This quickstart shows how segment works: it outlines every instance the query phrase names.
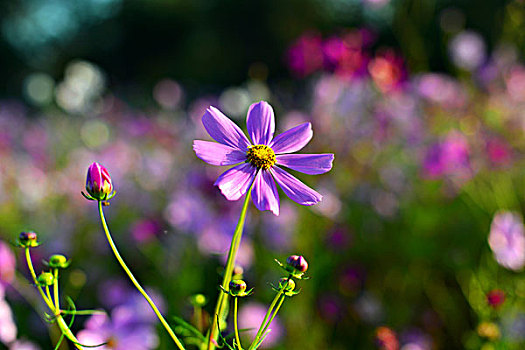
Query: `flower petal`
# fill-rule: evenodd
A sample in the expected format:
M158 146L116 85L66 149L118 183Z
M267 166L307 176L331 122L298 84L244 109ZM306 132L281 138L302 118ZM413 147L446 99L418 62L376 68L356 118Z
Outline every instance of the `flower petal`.
M262 102L255 103L250 106L247 116L247 130L255 146L258 144L268 145L272 139L275 131L275 122L273 109L266 101L260 101Z
M333 154L284 154L276 156L276 164L281 165L300 172L307 174L313 175L325 173L331 169L334 156Z
M228 170L219 176L214 185L218 186L224 196L230 201L237 200L246 193L251 185L257 171L257 169L249 163L243 163Z
M323 197L319 193L307 186L299 180L279 167L275 166L270 169L270 170L275 179L282 189L285 194L294 201L302 205L306 205L308 206L313 205L321 201Z
M262 211L266 210L270 210L274 215L279 216L279 198L276 186L274 180L269 172L263 170L258 173L254 181L254 185L252 191L252 198L254 203L258 209Z
M301 124L278 135L273 140L269 145L273 150L277 154L290 153L295 152L301 149L312 139L313 133L311 124L310 122Z
M193 148L197 156L204 161L210 164L222 166L227 165L232 165L237 164L246 160L246 153L235 148L218 143L214 142L204 141L198 140L194 140L193 144Z
M240 128L233 122L215 107L210 106L206 111L202 119L203 125L212 138L216 141L222 144L245 151L246 151L250 143Z

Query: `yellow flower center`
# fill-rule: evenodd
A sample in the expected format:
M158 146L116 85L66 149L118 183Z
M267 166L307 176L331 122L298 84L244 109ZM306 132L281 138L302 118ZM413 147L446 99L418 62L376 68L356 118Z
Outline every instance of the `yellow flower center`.
M266 170L270 168L274 165L276 161L276 157L274 151L269 147L265 145L255 145L253 146L249 146L247 153L247 161L256 167L260 169Z

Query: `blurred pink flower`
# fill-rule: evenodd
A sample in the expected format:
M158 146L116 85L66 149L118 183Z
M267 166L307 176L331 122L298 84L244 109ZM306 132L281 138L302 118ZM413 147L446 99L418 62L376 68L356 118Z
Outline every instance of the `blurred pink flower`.
M505 211L501 211L496 213L491 224L488 240L490 247L494 254L496 261L503 267L516 271L522 269L525 264L525 236L523 224L521 216L516 213Z
M255 335L267 311L266 305L251 302L246 304L240 308L238 317L239 321L239 329L252 329L243 333L247 335L252 339ZM276 345L283 334L283 329L278 316L277 316L269 327L270 331L261 345L260 348L267 348Z
M305 33L294 42L289 48L287 54L287 59L289 67L294 75L301 78L309 75L322 68L323 63L322 40L320 34L314 32L312 33Z
M10 284L14 278L15 272L16 259L14 254L6 243L0 240L0 284Z

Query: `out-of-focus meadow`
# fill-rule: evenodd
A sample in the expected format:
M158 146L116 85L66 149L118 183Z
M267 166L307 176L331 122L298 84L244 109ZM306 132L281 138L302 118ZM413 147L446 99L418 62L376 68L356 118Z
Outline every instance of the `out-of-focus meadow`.
M264 99L274 106L279 133L308 120L313 124L314 136L304 153L335 153L334 169L322 176L297 175L323 195L321 204L303 208L282 195L280 216L250 208L238 262L255 294L240 302L240 328L256 327L274 295L270 286L281 274L274 261L298 252L308 259L310 280L300 281L301 293L285 303L264 345L272 349L522 349L525 344L525 238L523 219L525 208L525 60L525 10L521 1L355 0L231 1L19 0L0 3L0 284L0 349L53 349L57 335L43 318L44 306L30 282L22 251L10 244L24 229L38 232L42 245L32 251L38 272L50 254L62 253L73 261L60 280L62 291L73 298L78 309L104 308L112 317L104 326L79 315L72 329L132 340L137 349L167 349L171 346L167 335L122 272L106 243L94 204L81 197L88 165L97 160L110 171L117 194L106 211L114 237L131 269L161 304L164 315L192 318L191 296L202 292L209 300L204 310L212 313L226 255L242 202L228 202L212 184L224 168L211 166L198 159L191 148L193 139L210 140L200 121L205 109L213 104L243 127L248 105Z

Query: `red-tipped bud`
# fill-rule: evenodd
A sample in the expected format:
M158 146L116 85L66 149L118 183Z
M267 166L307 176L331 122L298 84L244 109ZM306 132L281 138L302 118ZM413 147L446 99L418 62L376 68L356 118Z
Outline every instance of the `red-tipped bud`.
M491 307L496 308L500 307L504 302L505 300L505 294L503 290L499 289L494 289L487 293L486 298L487 298L487 302Z
M29 231L27 232L21 232L19 236L18 242L20 246L25 247L35 247L39 245L38 240L37 234L35 232Z
M87 174L86 183L86 190L93 199L101 201L109 199L113 191L113 187L111 178L107 169L98 163L95 162L89 166Z
M306 272L308 268L308 264L306 260L303 256L293 255L292 255L287 258L286 262L288 266L297 271L302 273Z

